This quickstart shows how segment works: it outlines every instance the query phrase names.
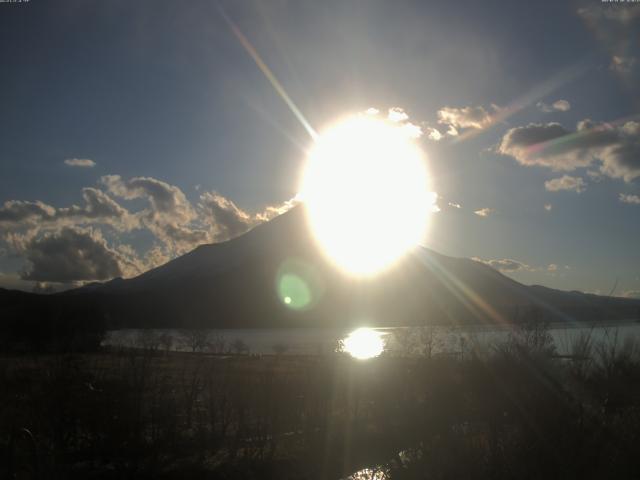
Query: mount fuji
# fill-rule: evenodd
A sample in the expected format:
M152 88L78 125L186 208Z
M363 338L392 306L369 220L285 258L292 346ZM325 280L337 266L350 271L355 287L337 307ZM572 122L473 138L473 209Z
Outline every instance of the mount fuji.
M424 247L416 247L394 266L372 278L356 279L341 272L328 261L318 247L308 228L304 208L300 206L236 238L219 244L202 245L184 255L134 278L111 280L52 295L40 295L8 291L0 292L0 313L11 316L37 305L41 314L64 316L70 309L101 317L112 328L135 327L199 327L222 328L317 327L353 326L364 323L377 326L419 325L427 323L448 324L500 324L520 321L533 315L553 321L576 322L634 318L640 313L640 301L523 285L482 263L470 259L445 256ZM285 278L294 282L290 296L282 284ZM295 295L304 297L302 305L296 305Z

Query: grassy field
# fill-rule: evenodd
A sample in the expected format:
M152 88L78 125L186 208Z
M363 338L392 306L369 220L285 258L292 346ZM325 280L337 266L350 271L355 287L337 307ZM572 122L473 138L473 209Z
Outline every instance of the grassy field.
M637 344L595 345L587 338L576 342L572 358L555 358L547 337L526 334L482 354L472 351L457 357L383 357L361 362L344 355L309 356L220 356L152 350L117 350L78 354L25 354L0 357L0 446L5 453L0 470L5 478L146 478L341 479L363 469L387 479L454 478L640 478L640 358Z

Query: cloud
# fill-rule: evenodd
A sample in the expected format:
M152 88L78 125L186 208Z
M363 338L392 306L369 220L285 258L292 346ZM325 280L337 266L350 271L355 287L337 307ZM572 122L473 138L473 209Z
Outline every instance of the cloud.
M200 197L198 207L204 222L211 226L213 239L217 241L222 241L230 239L240 235L258 224L268 221L286 212L299 203L298 199L294 198L279 204L266 206L263 210L253 214L248 213L240 208L232 201L213 191L203 193Z
M21 275L24 280L65 283L102 280L113 278L122 275L123 271L120 264L118 252L109 248L99 232L91 230L81 230L65 227L59 232L46 234L40 238L31 240L25 247L24 255L29 263L29 268Z
M640 299L640 290L631 290L624 292L622 296L625 298Z
M421 127L418 125L408 122L406 122L402 127L406 135L410 138L416 139L421 137L423 135L423 131Z
M492 116L483 106L468 106L463 108L443 107L437 113L439 123L451 126L456 133L452 135L457 135L457 129L463 129L467 128L478 129L482 129L490 126L493 122Z
M481 217L486 217L495 212L495 210L487 207L474 211L475 214Z
M452 207L457 209L461 209L461 205L457 203L451 202L449 202L448 205Z
M142 224L156 236L173 254L180 254L185 253L199 244L211 241L208 231L200 229L193 225L197 218L197 213L180 188L151 177L135 177L125 181L118 175L107 175L100 178L100 183L106 187L111 194L126 200L143 199L147 200L149 207L136 214Z
M589 7L579 9L578 14L596 35L599 41L608 51L611 57L610 70L625 75L631 71L636 63L633 55L637 50L637 30L640 18L640 8L636 5L616 5L611 8L593 5Z
M300 204L300 200L297 195L296 197L278 204L265 207L262 211L258 212L255 216L256 221L260 223L264 222L283 214L297 205Z
M118 276L130 277L160 265L204 243L224 241L237 236L259 224L285 212L298 203L296 198L281 203L267 206L255 213L247 213L232 201L215 192L201 192L198 203L193 205L178 187L151 177L136 177L126 180L116 174L101 177L100 182L104 189L89 187L82 189L83 204L66 207L55 207L39 201L8 200L0 208L0 248L0 255L12 255L25 260L28 266L20 277L21 286L25 281L66 283L104 280ZM120 234L141 230L150 232L157 241L146 251L139 251L122 242ZM131 211L121 205L113 197L127 201L144 200L142 208L137 204L138 210ZM108 227L108 242L103 235L103 227Z
M635 6L624 6L620 5L615 8L604 8L601 6L591 6L579 9L578 14L585 19L593 21L608 21L614 23L616 27L620 24L626 25L640 18L640 9Z
M430 127L426 127L425 131L426 129L427 138L434 141L440 141L444 136L438 129Z
M502 272L530 271L533 269L530 266L522 262L516 260L510 259L498 259L484 260L477 257L472 257L473 260L490 266L493 268Z
M401 107L393 107L388 110L387 119L392 122L400 124L402 129L407 136L414 139L420 138L424 134L422 127L409 121L409 116ZM374 115L378 113L377 109L369 109L365 112Z
M100 181L112 194L127 200L143 198L149 202L149 207L136 214L142 224L160 240L169 251L171 256L182 254L204 243L225 241L240 235L258 224L285 212L296 204L296 200L292 199L281 204L268 206L258 213L251 214L238 207L234 202L214 191L204 192L199 196L199 201L195 206L190 203L180 188L157 179L149 177L135 177L125 181L118 175L103 176Z
M614 55L611 60L609 67L610 70L620 73L628 73L632 71L634 66L638 62L636 58L631 56L627 57L622 56Z
M576 177L565 175L563 177L557 178L552 179L545 182L545 186L546 190L551 191L559 191L563 190L568 191L574 191L577 193L581 193L586 190L586 184L581 177Z
M135 228L137 221L130 213L102 191L91 187L81 189L84 202L82 206L73 205L69 207L56 208L39 201L26 201L14 200L6 201L0 209L0 231L4 230L29 227L48 228L56 229L64 225L71 225L97 223L108 224L118 230L125 231Z
M447 128L446 134L449 136L458 136L459 134L458 130L452 125L449 125L448 130Z
M216 237L224 240L235 237L247 231L255 222L253 218L246 212L237 207L234 202L222 196L215 192L206 192L200 196L200 201L199 206L205 213L206 220L214 230L214 234Z
M101 177L100 182L114 195L129 200L141 198L146 198L150 203L154 214L161 214L177 215L185 219L189 219L193 217L193 212L190 204L182 191L177 187L151 177L135 177L125 181L118 175L108 175Z
M520 261L506 258L504 259L495 259L485 260L477 257L473 257L472 260L485 264L501 272L507 273L520 272L543 272L554 275L562 268L559 265L552 263L547 266L540 267L532 266ZM565 265L564 269L568 269L569 267Z
M401 108L399 107L393 107L388 110L388 118L390 121L397 122L404 122L408 120L409 118L408 114Z
M628 182L640 176L640 123L631 120L619 125L604 123L596 123L587 119L578 123L575 131L569 131L558 123L533 124L508 130L503 137L498 148L498 152L512 157L522 165L547 167L555 171L569 171L592 166L595 162L600 162L600 173L613 178L621 178Z
M32 223L40 220L45 221L55 218L56 209L40 201L32 201L9 200L4 203L0 210L0 227L4 228L8 228L26 223Z
M640 204L640 196L636 195L626 194L620 193L619 195L619 199L622 203L633 204Z
M96 166L96 162L90 159L83 159L72 158L68 159L65 159L64 162L65 165L72 167L91 168Z
M597 183L601 182L604 178L604 176L600 171L588 170L586 173L592 183Z
M553 207L552 204L546 204L545 203L544 208L546 211L551 211Z
M4 273L0 272L0 288L12 290L23 290L28 291L33 289L33 283L29 281L23 280L18 273Z
M554 102L550 105L543 102L538 102L536 105L540 110L546 113L555 112L564 112L569 111L571 107L570 103L566 100L561 99Z
M424 133L422 127L409 121L409 115L400 107L393 107L388 109L386 118L390 121L398 124L407 137L415 139L422 137ZM371 107L364 111L364 114L372 116L376 116L381 112L377 108ZM433 128L428 128L429 138L433 140L434 138L440 132L433 133Z

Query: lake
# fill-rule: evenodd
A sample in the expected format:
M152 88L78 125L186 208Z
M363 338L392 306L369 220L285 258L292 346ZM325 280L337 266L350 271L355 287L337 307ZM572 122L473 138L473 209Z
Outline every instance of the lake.
M307 355L325 354L343 350L345 340L352 331L345 329L290 328L286 329L213 329L201 331L170 329L155 329L149 330L127 329L109 331L102 345L117 347L145 347L168 348L178 351L192 351L194 346L196 350L214 353L233 353ZM507 340L513 332L513 328L477 326L453 327L438 326L434 327L372 327L382 340L384 351L390 354L400 354L410 349L418 349L426 343L430 346L432 355L452 354L459 355L474 349L482 351ZM559 355L569 355L573 353L572 347L578 338L589 338L595 344L602 342L612 345L622 345L640 334L640 323L630 320L584 325L552 325L548 331ZM160 338L166 342L161 345Z

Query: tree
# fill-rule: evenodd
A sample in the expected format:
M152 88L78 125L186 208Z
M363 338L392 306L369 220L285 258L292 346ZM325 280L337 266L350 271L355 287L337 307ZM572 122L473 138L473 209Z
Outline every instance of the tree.
M249 348L247 344L241 339L238 338L232 342L231 347L230 345L231 350L237 354L249 353Z
M207 330L203 329L190 329L186 330L183 330L181 335L183 344L193 352L202 351L208 346L209 339Z
M277 343L272 346L273 352L277 355L282 355L286 353L289 349L289 345L282 343Z

